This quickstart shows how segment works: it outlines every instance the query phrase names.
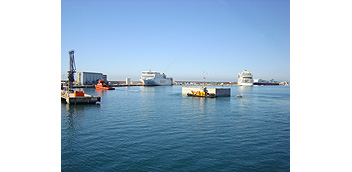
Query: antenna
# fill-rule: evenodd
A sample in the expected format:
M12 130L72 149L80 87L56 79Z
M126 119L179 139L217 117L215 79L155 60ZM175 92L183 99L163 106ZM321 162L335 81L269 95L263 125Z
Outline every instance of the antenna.
M206 77L205 78L206 74L209 74L204 71L203 72L204 75L203 80L203 87L205 87L205 79Z

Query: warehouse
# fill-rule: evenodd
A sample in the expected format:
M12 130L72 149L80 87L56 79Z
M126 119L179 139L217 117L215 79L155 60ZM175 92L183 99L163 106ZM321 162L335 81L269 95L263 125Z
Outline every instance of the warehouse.
M77 82L81 85L92 85L97 84L99 80L103 79L106 84L107 82L107 75L103 75L103 73L87 72L79 72L77 73L78 77L78 78Z

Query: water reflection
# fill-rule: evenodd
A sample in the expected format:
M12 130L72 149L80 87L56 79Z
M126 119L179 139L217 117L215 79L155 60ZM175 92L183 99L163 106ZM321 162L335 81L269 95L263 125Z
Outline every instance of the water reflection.
M65 147L71 151L74 151L74 146L77 141L77 135L79 135L79 129L78 131L79 125L79 121L81 117L82 119L84 115L80 115L80 114L84 114L84 106L80 105L73 105L65 104L65 111L67 113L62 113L62 118L65 120L62 120L62 136L66 136L63 138L62 137L62 142L66 144Z
M216 97L218 98L214 99L214 104L213 102L214 106L213 107L215 108L210 110L217 111L223 111L224 109L228 109L231 105L231 97Z
M248 109L252 106L251 103L251 96L248 95L243 92L238 93L240 94L244 97L241 98L237 97L234 95L235 96L231 99L235 100L233 105L237 112L239 112L241 114L245 114L250 110Z
M206 98L198 97L200 98L196 97L189 97L191 101L191 106L195 108L193 109L198 109L201 114L204 114L206 110Z
M66 104L66 117L65 126L64 128L68 129L72 129L76 128L77 122L78 119L79 121L79 118L82 118L84 113L85 105L74 105Z
M78 135L80 134L80 128L81 121L85 119L85 114L90 111L94 108L100 108L100 106L98 105L77 105L63 104L61 105L66 107L62 109L62 126L61 135L66 137L62 137L62 144L65 143L65 147L71 151L74 151L74 146L77 142Z
M253 86L238 86L238 90L241 92L244 92L253 90Z
M112 91L110 90L96 89L95 88L95 93L99 96L103 96L104 93L105 95L107 91Z
M195 97L191 97L184 95L182 95L182 108L187 108L184 110L186 110L192 113L199 114L204 114L208 111L215 110L215 106L216 99L214 98Z
M172 89L172 86L141 86L140 88L142 92L146 92L159 93L163 93L171 91L169 90Z
M140 87L141 91L146 92L155 92L155 88L156 90L155 86L142 86Z

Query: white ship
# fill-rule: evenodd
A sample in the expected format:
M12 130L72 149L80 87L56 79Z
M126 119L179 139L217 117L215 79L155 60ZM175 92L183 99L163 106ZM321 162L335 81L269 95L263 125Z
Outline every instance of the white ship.
M254 81L253 85L279 85L279 82L278 82L273 79L272 79L269 81L268 81L261 79L254 79Z
M243 86L253 86L253 75L249 72L251 71L245 70L243 71L242 72L238 74L238 85Z
M150 70L148 71L142 71L142 74L140 79L144 86L168 86L173 85L173 79L169 77L165 77L167 76L163 73L164 74L159 74L161 73L154 71L150 71Z

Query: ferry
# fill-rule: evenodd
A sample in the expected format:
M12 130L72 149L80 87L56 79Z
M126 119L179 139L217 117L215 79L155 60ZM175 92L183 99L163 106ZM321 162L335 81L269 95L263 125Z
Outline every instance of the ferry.
M253 85L279 85L279 82L278 82L273 79L272 79L269 81L268 81L261 79L255 79Z
M169 77L165 77L167 76L163 73L164 74L160 74L159 72L148 70L150 71L142 71L142 74L140 80L144 86L169 86L173 85L173 78Z
M108 86L104 81L105 80L99 80L98 84L95 85L96 90L97 89L104 90L115 90L115 88L113 87Z
M238 74L238 85L241 86L253 86L253 76L250 72L249 70L246 70L242 71L242 72Z

